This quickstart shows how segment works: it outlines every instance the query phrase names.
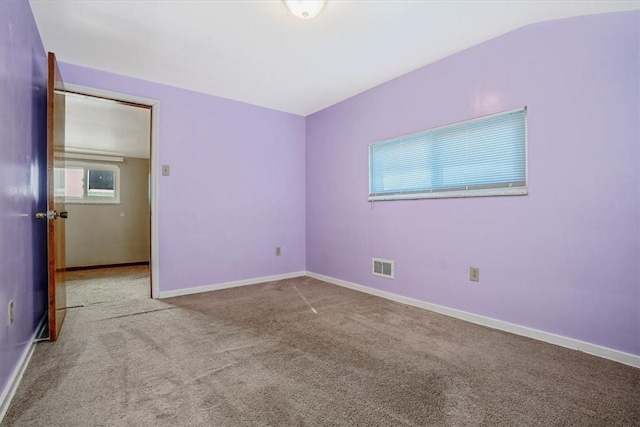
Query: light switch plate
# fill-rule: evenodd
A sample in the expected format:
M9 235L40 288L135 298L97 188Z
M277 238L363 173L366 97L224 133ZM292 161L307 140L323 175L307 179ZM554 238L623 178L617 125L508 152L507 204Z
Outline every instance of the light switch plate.
M479 282L479 268L477 267L470 267L470 281Z
M165 176L170 176L170 166L168 165L162 165L162 175Z

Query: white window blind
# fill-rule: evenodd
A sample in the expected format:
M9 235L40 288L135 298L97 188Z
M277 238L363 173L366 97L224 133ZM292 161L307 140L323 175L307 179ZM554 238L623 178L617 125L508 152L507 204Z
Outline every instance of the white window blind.
M527 194L526 115L526 108L520 109L394 138L369 145L369 200L415 199L420 198L504 195Z

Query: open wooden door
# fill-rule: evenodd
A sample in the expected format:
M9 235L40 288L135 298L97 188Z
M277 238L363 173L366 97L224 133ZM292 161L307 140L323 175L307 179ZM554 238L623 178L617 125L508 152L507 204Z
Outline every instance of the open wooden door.
M48 210L45 214L48 222L48 280L49 288L48 293L49 301L48 312L50 341L57 341L66 312L66 281L65 220L67 216L64 203L65 192L64 159L60 154L64 152L65 140L65 101L64 86L55 56L51 51L48 55L47 132L47 162Z

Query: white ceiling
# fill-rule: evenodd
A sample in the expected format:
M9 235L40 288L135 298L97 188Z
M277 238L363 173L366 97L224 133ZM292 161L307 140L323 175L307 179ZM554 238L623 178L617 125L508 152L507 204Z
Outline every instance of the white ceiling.
M112 155L139 158L150 158L150 123L151 117L149 109L129 105L114 101L81 95L68 94L65 100L66 104L65 113L65 151L89 154Z
M189 89L305 116L393 78L526 24L559 18L640 8L640 1L345 1L330 0L321 13L310 21L293 17L281 0L261 1L155 1L149 0L127 1L29 0L46 49L55 52L62 61Z

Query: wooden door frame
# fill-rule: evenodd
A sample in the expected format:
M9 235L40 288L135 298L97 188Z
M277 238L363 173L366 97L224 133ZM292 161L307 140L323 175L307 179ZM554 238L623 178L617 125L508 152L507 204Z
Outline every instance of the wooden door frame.
M65 83L65 87L66 91L105 99L151 108L150 175L150 205L151 233L150 238L151 242L150 258L151 280L151 298L159 298L160 294L159 253L158 196L158 180L161 175L161 167L159 163L159 112L160 104L159 100L104 90L69 83Z

